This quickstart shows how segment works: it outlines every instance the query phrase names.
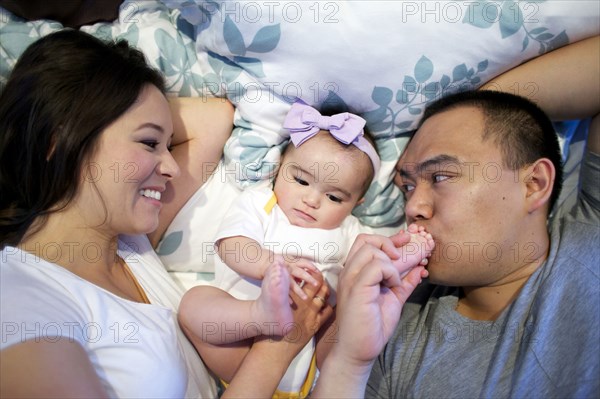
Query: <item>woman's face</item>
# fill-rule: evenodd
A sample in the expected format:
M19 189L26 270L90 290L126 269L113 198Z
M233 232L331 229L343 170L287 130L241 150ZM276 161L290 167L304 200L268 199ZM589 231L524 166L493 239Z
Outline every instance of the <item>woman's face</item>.
M146 234L156 229L158 225L158 216L162 206L161 197L169 180L179 175L180 171L169 150L173 129L170 111L166 97L155 87L149 84L142 91L135 103L122 116L107 127L100 137L96 150L82 171L83 181L76 203L86 226L100 229L111 235L118 234Z

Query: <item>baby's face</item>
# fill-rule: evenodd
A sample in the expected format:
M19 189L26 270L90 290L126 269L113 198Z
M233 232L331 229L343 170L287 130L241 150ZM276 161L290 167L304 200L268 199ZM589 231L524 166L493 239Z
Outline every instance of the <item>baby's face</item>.
M360 157L352 156L342 149L331 147L331 143L327 140L321 140L316 136L304 142L299 148L288 148L281 165L275 183L274 190L278 204L289 220L292 225L303 227L327 229L337 228L350 213L360 200L366 173L365 168L370 168L370 162L368 156Z

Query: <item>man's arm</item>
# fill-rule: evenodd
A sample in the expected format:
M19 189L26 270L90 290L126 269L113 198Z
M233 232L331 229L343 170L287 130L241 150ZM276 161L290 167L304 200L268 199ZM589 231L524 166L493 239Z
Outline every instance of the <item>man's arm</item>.
M536 58L497 77L480 88L487 89L505 91L524 96L537 103L549 116L553 120L561 120L582 119L592 117L588 139L588 148L596 154L600 153L600 36L596 36L560 48L542 56Z
M410 240L409 234L400 234L391 238L375 235L360 235L352 247L340 276L338 285L336 317L339 328L339 333L331 350L323 364L317 384L311 396L315 398L329 398L364 397L365 389L374 361L394 331L399 319L402 308L408 297L427 274L422 266L413 267L408 265L394 264L390 258L399 259L400 255L398 248Z

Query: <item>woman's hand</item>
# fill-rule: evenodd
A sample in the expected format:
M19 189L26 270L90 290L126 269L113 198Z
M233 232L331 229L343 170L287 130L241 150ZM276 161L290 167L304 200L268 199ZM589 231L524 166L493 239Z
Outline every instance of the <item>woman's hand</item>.
M310 284L305 284L303 289L307 299L303 299L292 291L290 292L294 321L283 337L260 336L256 338L251 349L222 397L227 398L242 398L271 397L275 391L292 360L310 340L322 325L333 313L333 309L318 298L322 298L325 302L328 295L328 288L320 273L312 273L312 277L318 282L317 286Z

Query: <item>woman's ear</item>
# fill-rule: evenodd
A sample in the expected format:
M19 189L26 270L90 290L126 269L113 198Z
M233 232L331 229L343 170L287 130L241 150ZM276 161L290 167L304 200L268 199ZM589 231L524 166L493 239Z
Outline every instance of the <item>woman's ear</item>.
M542 157L526 168L524 181L526 189L526 195L527 209L530 213L549 203L550 198L553 190L556 173L554 166L550 160Z
M358 201L357 202L355 206L357 206L365 202L365 197L363 197Z

